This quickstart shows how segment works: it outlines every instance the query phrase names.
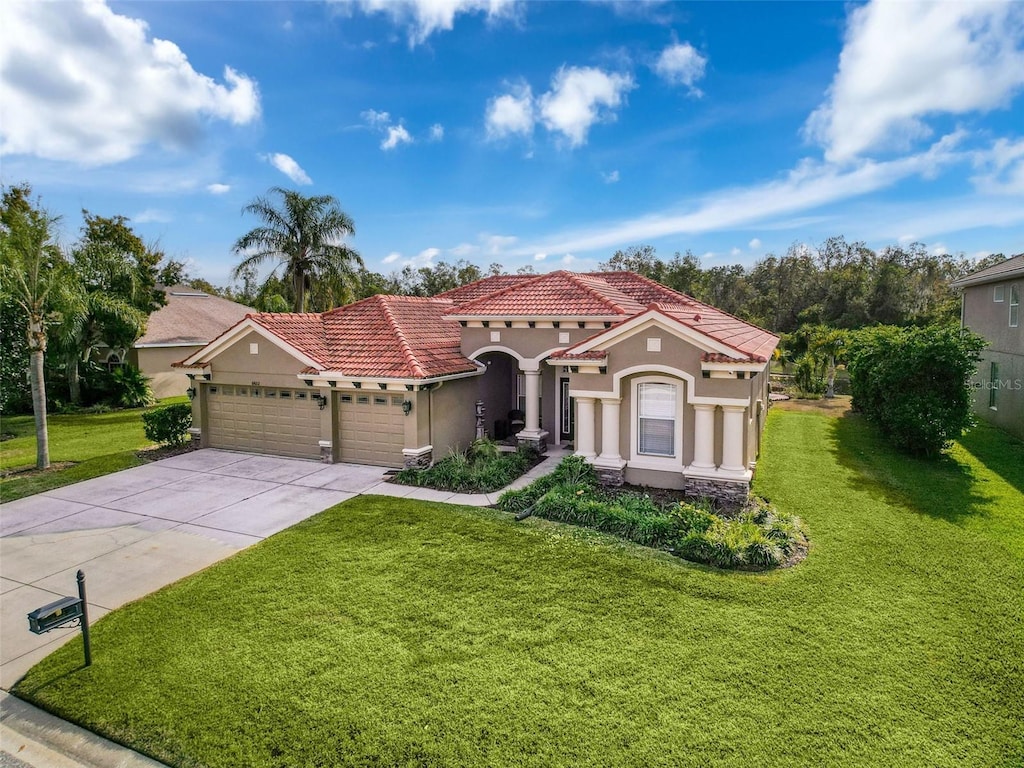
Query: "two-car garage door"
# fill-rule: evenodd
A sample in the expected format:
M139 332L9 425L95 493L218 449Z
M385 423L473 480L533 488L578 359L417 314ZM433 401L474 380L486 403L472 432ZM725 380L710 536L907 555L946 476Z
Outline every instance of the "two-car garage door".
M224 385L208 385L206 389L209 445L213 447L303 458L319 458L319 448L321 412L310 391Z
M215 385L206 385L208 444L212 447L305 458L318 458L321 429L321 410L311 390ZM340 461L385 466L401 466L403 461L404 425L403 398L385 393L374 394L336 393L335 403L338 410L338 433L336 437Z

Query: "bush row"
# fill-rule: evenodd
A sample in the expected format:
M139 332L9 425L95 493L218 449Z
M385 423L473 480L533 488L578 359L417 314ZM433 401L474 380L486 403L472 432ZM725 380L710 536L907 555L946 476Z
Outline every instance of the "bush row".
M682 502L660 507L645 494L610 494L599 487L592 467L579 457L567 457L555 470L525 488L504 493L498 501L499 508L515 514L528 510L539 517L588 527L618 536L642 545L669 551L685 559L725 568L762 570L782 565L808 544L806 535L798 518L781 512L762 499L754 496L736 516L725 517L716 513L712 504L704 499L693 503Z
M465 452L454 452L427 469L403 469L392 478L395 483L427 487L455 492L475 493L495 491L507 485L527 471L536 461L537 453L524 447L512 452L501 452L493 441L485 438L475 441Z

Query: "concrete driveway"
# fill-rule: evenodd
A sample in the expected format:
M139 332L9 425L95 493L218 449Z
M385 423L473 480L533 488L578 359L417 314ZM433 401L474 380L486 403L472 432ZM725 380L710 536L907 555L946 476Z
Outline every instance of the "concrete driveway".
M204 568L310 516L361 493L385 492L383 468L345 464L324 465L317 462L203 449L8 503L0 507L0 687L7 690L33 665L81 630L64 628L38 637L28 631L26 613L61 596L76 595L76 570L85 570L90 623L116 608Z

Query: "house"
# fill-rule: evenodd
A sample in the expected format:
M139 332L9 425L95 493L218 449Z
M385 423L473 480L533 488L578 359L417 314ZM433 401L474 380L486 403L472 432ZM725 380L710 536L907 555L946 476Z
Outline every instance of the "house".
M984 349L973 383L975 388L974 411L979 417L1019 437L1024 439L1024 325L1021 321L1021 296L1024 291L1024 253L953 282L952 287L962 290L961 325L988 340L989 346Z
M642 484L731 499L747 495L768 406L768 365L779 338L770 333L632 272L575 273L559 271L541 275L493 276L430 298L379 295L323 313L253 313L178 365L195 381L194 432L205 446L389 466L423 466L472 441L481 425L492 437L510 438L544 452L549 444L567 445L592 462L605 482Z
M250 307L182 285L164 288L167 303L149 316L145 334L137 340L127 354L127 361L139 369L149 380L154 396L160 398L184 395L189 385L189 380L181 369L172 367L173 363L197 351L255 310ZM125 362L117 350L105 350L104 362L110 367Z

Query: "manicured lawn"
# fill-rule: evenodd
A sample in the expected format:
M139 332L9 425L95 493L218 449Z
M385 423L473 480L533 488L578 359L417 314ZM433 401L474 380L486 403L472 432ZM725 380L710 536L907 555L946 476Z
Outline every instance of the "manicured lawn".
M1002 451L1021 446L987 435L929 469L886 451L859 417L772 411L756 489L806 520L812 539L811 556L796 568L759 575L709 570L576 528L534 519L518 524L498 512L377 497L357 497L98 622L93 631L94 666L83 671L78 640L60 650L32 670L16 689L17 694L175 766L491 765L854 766L1020 766L1024 756L1024 565L1019 546L1024 493Z
M48 416L48 431L51 463L75 462L75 466L54 468L41 473L16 474L0 478L0 495L3 501L9 501L43 491L128 468L142 463L134 453L153 444L144 435L141 416L147 409L129 409L100 414L79 413L73 414L52 414ZM36 458L35 426L32 415L3 417L2 431L15 437L0 442L0 469L6 471L34 467ZM162 400L158 406L187 400L181 397Z

